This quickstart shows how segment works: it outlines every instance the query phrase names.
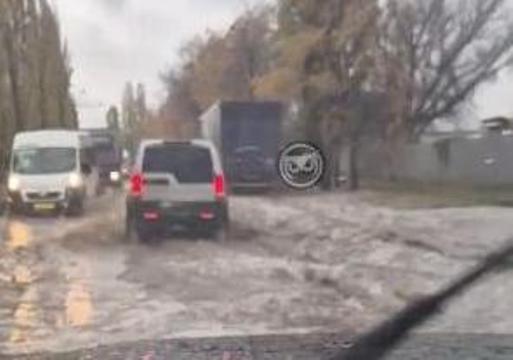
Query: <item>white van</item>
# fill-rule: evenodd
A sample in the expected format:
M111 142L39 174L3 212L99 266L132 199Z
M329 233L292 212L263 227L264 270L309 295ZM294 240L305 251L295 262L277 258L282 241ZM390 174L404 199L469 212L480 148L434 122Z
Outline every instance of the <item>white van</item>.
M8 183L8 206L14 212L63 212L68 215L80 215L83 211L86 198L97 195L100 189L98 169L95 165L90 139L84 134L78 131L56 130L21 132L16 135L13 142Z

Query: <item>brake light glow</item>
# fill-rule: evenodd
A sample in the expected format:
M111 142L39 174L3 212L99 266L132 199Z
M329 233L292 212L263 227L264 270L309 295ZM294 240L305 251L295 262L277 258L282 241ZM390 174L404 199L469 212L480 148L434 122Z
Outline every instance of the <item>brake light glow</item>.
M201 220L208 221L213 220L215 219L215 215L212 211L208 211L204 210L206 211L202 211L199 216Z
M153 211L146 211L148 212L144 212L143 216L146 221L155 221L159 220L160 216L161 215L157 212Z
M216 197L216 198L221 199L225 198L226 194L226 184L224 175L220 174L215 176L213 185L214 189L214 193Z
M142 196L144 188L144 178L142 174L136 173L137 174L133 174L130 180L130 191L131 195L135 197L139 197Z

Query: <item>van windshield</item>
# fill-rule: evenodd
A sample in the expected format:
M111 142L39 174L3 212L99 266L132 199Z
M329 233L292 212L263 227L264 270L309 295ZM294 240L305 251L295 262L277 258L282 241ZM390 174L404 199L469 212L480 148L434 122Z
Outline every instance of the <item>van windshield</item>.
M13 155L13 171L19 174L30 175L54 174L72 172L76 167L76 149L70 148L40 148L36 149L30 149L16 150Z

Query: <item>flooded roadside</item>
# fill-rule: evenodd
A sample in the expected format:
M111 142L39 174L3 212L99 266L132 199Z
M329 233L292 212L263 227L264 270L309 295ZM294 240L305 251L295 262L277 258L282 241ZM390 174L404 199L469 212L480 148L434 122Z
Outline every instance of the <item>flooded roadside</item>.
M0 284L5 295L0 300L0 354L31 354L43 352L64 352L104 345L151 340L278 334L310 334L330 332L362 332L399 309L413 299L434 290L477 261L480 256L512 233L508 225L513 218L513 213L506 209L458 209L419 211L398 211L374 207L340 195L313 203L306 198L296 197L277 200L251 197L233 198L234 228L232 240L222 243L191 237L175 237L153 245L131 244L123 242L120 212L107 205L75 223L64 223L58 219L15 219L7 223L5 240L0 249ZM477 290L448 312L449 317L435 320L423 330L437 333L455 329L460 333L513 331L513 319L503 316L505 310L480 300L484 293L504 294L513 286L505 275ZM495 329L489 319L504 318ZM495 238L487 239L490 229L494 230Z

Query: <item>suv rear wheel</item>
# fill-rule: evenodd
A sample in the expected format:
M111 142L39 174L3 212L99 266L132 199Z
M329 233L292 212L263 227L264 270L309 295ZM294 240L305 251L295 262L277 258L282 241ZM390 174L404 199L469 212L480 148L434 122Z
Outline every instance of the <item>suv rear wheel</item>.
M215 231L212 237L216 242L224 242L230 240L230 226L229 219L225 218L220 228Z
M218 230L214 233L213 238L215 241L220 243L225 242L227 241L229 237L228 234L226 227L222 227L222 228Z
M135 222L131 216L127 216L126 220L125 231L125 240L129 243L147 243L151 241L153 237L151 232L143 227L137 226Z

